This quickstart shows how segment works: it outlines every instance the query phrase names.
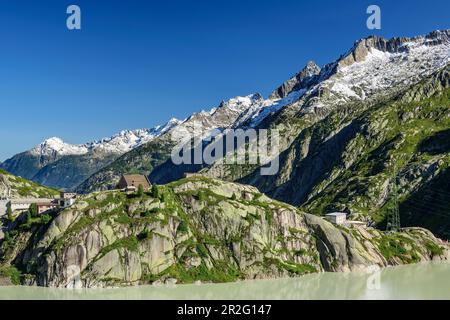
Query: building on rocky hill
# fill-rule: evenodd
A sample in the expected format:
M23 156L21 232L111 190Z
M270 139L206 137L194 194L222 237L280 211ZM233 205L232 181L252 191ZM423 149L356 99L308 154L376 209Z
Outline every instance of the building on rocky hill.
M60 193L59 206L62 210L63 209L67 208L73 205L75 202L78 196L77 193L69 192L62 192Z
M10 201L10 205L12 212L14 212L27 211L30 207L30 206L38 201L38 199L30 198L25 198L21 199L11 199ZM51 201L51 199L40 199L40 201L44 202Z
M347 214L344 212L336 212L332 213L326 214L326 219L335 224L342 225L346 223L346 218Z
M20 199L12 199L7 201L6 206L7 208L8 204L11 208L11 212L23 212L29 210L31 205L34 204L38 205L41 204L52 204L51 206L56 208L58 206L58 202L53 199L49 199L41 198L38 199L34 198L24 198Z
M78 197L77 193L71 192L67 192L63 191L61 192L60 193L60 198L63 199L74 199Z
M0 198L0 217L6 215L8 206L10 207L12 212L19 213L29 210L32 204L37 204L37 213L40 214L47 211L56 210L68 208L74 204L78 196L76 193L60 192L60 199L34 198L15 198L11 199L7 198Z
M147 177L144 175L140 175L135 174L131 175L123 175L119 181L117 188L122 190L133 191L137 190L141 185L145 191L149 190L151 186L151 184Z
M59 209L59 206L58 201L54 200L55 201L45 202L40 202L36 203L37 213L38 214L42 214Z

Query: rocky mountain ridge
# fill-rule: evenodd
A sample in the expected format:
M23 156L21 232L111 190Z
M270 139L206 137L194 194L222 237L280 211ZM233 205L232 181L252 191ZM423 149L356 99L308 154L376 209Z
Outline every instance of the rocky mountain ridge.
M296 76L284 83L267 101L257 94L248 97L254 97L247 107L231 126L231 128L277 128L284 137L280 151L283 152L305 126L321 120L330 112L343 105L364 103L368 105L386 97L394 95L421 81L440 69L448 63L450 54L449 30L433 32L426 36L411 38L395 38L388 40L377 37L371 37L358 41L349 52L321 69L311 62ZM182 177L183 173L201 170L204 166L170 166L169 152L161 150L158 145L169 149L174 145L158 140L129 153L111 165L109 169L100 171L92 176L77 188L80 192L88 192L112 185L122 172L133 171L149 175L156 182L164 183ZM145 164L156 150L158 150L158 160L151 165ZM124 168L115 173L113 168ZM143 165L136 165L139 160ZM188 132L182 132L181 136Z
M321 69L315 62L309 61L305 67L298 73L293 77L285 82L271 94L269 98L274 100L284 98L291 92L309 88L312 84L316 83L319 78L320 73Z
M260 176L258 168L249 168L245 171L235 166L214 165L202 171L206 175L237 181L256 186L261 191L277 199L302 207L305 211L320 214L335 211L344 211L352 215L355 219L371 221L384 228L392 208L394 183L398 184L402 226L424 226L447 240L450 236L450 229L448 225L448 198L450 187L447 182L450 151L446 142L450 125L450 68L446 67L397 95L389 96L372 104L352 104L338 108L321 117L307 121L301 112L289 115L292 124L299 123L295 136L289 131L292 140L285 140L286 149L280 154L280 170L275 176ZM280 117L287 116L280 113Z

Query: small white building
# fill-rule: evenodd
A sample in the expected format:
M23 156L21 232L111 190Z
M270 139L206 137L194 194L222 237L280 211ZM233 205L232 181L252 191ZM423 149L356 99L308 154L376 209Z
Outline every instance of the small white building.
M346 223L346 218L347 214L344 212L333 212L335 213L330 213L325 215L326 217L326 219L335 224L341 225Z
M67 208L73 205L76 201L78 195L75 193L66 192L62 192L60 193L59 206L62 210L63 209Z
M60 199L59 202L59 206L62 210L63 209L67 208L73 205L76 201L76 199Z

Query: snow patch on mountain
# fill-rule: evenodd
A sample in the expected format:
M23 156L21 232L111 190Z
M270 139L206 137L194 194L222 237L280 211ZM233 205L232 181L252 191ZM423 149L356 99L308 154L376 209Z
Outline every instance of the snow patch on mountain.
M228 108L231 110L239 112L243 112L249 110L263 100L262 96L260 94L257 93L243 97L238 96L238 97L233 98L224 103L223 102L223 106Z
M299 100L303 95L306 91L306 89L302 89L300 90L291 92L284 98L275 100L271 98L265 100L261 100L251 108L249 108L247 112L242 114L238 121L235 123L234 127L238 127L246 123L248 127L255 127L261 123L266 117L280 110L284 107L293 103Z
M263 98L260 94L256 93L245 96L237 96L226 101L222 101L220 105L208 111L203 111L195 113L178 125L169 131L173 142L184 141L190 137L194 136L204 138L210 136L212 131L219 132L223 131L225 129L233 127L241 116L250 112L255 112L262 107Z
M340 80L340 86L348 88L348 92L355 92L352 88L357 88L364 92L366 96L376 91L388 88L401 82L406 85L413 84L413 83L443 67L450 62L450 43L443 44L435 47L431 47L424 45L416 45L416 43L407 43L405 52L395 53L383 52L372 47L370 52L364 61L344 68L339 73L343 76ZM347 96L355 96L353 93Z

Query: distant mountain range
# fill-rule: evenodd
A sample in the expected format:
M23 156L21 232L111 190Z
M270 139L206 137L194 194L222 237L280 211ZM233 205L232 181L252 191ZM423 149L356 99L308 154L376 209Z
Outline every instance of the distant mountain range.
M425 36L386 39L374 36L357 41L349 51L322 68L311 61L299 72L282 84L266 99L259 94L233 98L208 111L197 112L183 121L174 119L164 126L148 130L126 131L112 138L79 146L68 145L56 138L50 139L34 149L15 156L0 165L5 170L48 186L71 189L84 193L112 188L123 173L139 173L148 175L153 182L164 183L181 178L185 172L201 171L204 175L253 185L272 197L301 207L310 212L321 214L333 210L345 211L355 218L383 225L391 207L393 186L398 183L402 220L407 225L422 225L445 237L450 237L450 225L446 222L450 216L449 200L450 188L446 179L450 162L450 150L448 146L450 123L450 71L450 30L433 31ZM280 171L276 176L261 176L257 166L224 165L220 163L210 165L174 165L170 160L170 153L177 140L187 136L198 124L207 129L248 128L276 128L281 132ZM421 199L426 195L431 200Z
M19 154L11 158L0 164L0 168L22 177L54 188L71 189L77 186L91 175L116 159L121 155L130 151L139 146L149 142L166 132L181 122L180 120L172 119L165 124L151 129L129 130L122 131L112 137L79 145L65 143L62 139L55 137L46 140L32 149Z

